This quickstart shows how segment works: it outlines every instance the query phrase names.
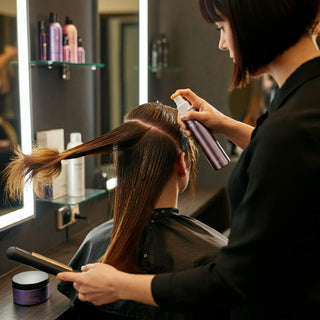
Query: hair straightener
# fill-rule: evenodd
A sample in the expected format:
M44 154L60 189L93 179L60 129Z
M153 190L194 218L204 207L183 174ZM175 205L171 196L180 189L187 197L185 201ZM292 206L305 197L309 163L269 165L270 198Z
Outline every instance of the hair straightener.
M12 260L25 264L40 270L51 274L56 275L60 272L71 271L75 271L69 266L52 259L46 257L34 252L29 252L14 246L12 246L7 249L7 257Z

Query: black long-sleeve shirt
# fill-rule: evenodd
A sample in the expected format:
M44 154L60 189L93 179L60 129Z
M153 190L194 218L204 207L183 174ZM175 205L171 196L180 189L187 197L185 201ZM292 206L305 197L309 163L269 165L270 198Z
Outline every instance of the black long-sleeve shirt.
M182 272L156 275L152 283L152 292L155 300L162 308L170 310L210 310L226 306L232 309L233 319L320 319L320 203L320 103L320 58L316 58L300 66L277 92L268 112L259 119L249 144L242 154L229 180L229 193L232 219L229 243L218 255L216 262Z

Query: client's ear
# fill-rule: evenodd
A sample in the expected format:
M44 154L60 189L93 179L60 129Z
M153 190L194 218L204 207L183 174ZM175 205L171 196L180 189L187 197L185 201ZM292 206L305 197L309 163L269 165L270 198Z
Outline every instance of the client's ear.
M187 173L187 168L185 160L185 154L186 153L182 152L179 157L177 163L177 169L178 173L182 176L185 176Z

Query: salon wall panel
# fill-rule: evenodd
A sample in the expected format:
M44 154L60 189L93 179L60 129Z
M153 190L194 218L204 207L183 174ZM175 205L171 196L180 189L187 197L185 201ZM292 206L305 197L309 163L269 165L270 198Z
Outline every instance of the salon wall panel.
M97 106L96 95L96 90L98 83L97 79L99 71L93 73L90 68L78 67L71 67L71 80L62 80L60 74L61 70L57 69L48 70L46 67L32 67L32 95L33 117L33 126L34 132L55 128L65 128L65 145L69 140L70 132L77 131L81 132L83 141L93 138L96 134L96 110ZM31 56L31 60L37 60L38 54L37 21L44 20L48 21L49 13L56 12L60 23L63 26L65 22L65 17L69 16L78 29L78 33L83 39L83 44L86 50L86 61L91 62L97 62L96 45L96 26L97 12L96 1L76 0L70 0L66 1L62 0L30 0ZM88 188L93 183L94 157L86 159L86 180Z
M163 73L161 78L157 79L154 75L150 73L149 90L149 100L157 99L166 104L174 105L169 96L178 88L190 88L199 95L212 103L224 113L229 114L228 104L229 88L233 65L227 52L221 52L218 48L219 34L216 30L215 25L210 25L202 18L198 4L198 1L190 0L149 0L149 35L151 40L152 33L157 31L166 33L169 40L170 51L169 60L169 65L174 66L178 66L182 68L181 72L171 72ZM201 186L205 186L226 185L233 164L219 171L213 171L207 161L201 155L198 165L198 181ZM227 144L226 138L217 136L222 144L225 148Z

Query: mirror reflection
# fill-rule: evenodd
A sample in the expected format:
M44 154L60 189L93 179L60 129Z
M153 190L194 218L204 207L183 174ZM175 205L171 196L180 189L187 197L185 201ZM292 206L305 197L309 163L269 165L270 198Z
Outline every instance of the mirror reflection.
M20 122L18 74L18 70L17 66L11 65L10 61L17 61L17 29L16 4L15 0L1 0L0 5L0 173L10 158L10 151L13 146L21 143ZM21 203L14 203L6 201L4 197L4 180L1 176L0 185L0 215L6 214L16 208L21 207Z
M128 112L131 107L139 104L139 72L138 68L139 62L139 0L112 0L98 0L98 10L100 21L100 45L101 49L100 56L101 62L106 65L101 71L101 128L102 132L107 132L121 123L124 115Z
M137 0L98 0L98 8L100 31L99 37L100 45L100 60L105 66L101 71L101 109L100 118L101 133L109 131L120 124L123 120L124 115L128 112L130 108L139 104L139 1ZM112 179L113 175L112 166L109 165L110 159L106 154L101 157L102 163L102 170L107 173L108 177Z

